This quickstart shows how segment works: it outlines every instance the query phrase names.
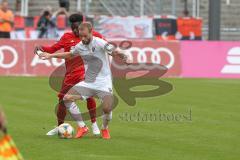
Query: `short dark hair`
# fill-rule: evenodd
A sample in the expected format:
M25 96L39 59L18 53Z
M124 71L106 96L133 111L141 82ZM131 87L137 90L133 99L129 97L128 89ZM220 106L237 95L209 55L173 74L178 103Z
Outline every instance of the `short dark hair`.
M44 11L43 14L44 18L46 16L50 16L48 15L52 14L48 11Z
M76 14L72 14L69 18L70 23L80 22L81 24L83 21L83 15L79 13L74 13Z

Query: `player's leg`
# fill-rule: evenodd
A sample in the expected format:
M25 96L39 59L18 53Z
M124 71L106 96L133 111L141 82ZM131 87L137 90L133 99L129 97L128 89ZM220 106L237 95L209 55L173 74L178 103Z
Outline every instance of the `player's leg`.
M87 106L91 120L92 123L95 123L96 121L96 102L94 98L92 97L91 97L87 99Z
M57 113L58 125L61 125L63 123L66 116L66 108L65 104L61 102L63 97L74 85L68 85L67 86L68 82L64 82L60 93L59 96L60 102L62 103L59 103ZM100 133L100 131L97 124L96 119L96 103L94 99L95 98L88 98L87 101L87 108L88 108L91 119L92 125L92 130L94 135L99 135ZM70 80L65 80L68 81Z
M99 135L100 133L100 131L97 124L96 119L96 102L94 98L92 97L91 97L87 99L87 106L91 120L92 124L92 131L94 135Z
M63 82L61 89L61 90L58 95L59 101L57 105L57 120L58 126L64 123L65 118L67 113L65 104L63 102L63 100L62 100L65 94L66 93L67 93L69 89L71 89L72 86L71 85L67 85L67 84ZM58 133L58 127L56 127L54 128L47 133L46 135L50 136L57 135Z
M64 123L64 119L65 119L67 113L65 104L63 103L62 99L59 99L59 102L57 106L57 117L58 125L57 127L56 127L49 131L46 135L50 136L57 135L58 133L58 127L59 126Z
M109 123L112 118L112 111L113 101L114 99L112 94L108 92L102 92L102 91L98 93L98 97L102 99L103 114L102 118L103 122L102 127L102 138L106 139L110 139L110 134L108 126Z
M103 100L102 104L103 102L103 127L102 125L103 129L108 129L108 124L112 117L112 112L113 96L111 95L107 95L105 96L104 96Z
M88 90L80 88L82 87L75 86L69 90L67 94L66 93L63 99L65 105L69 111L73 119L77 122L78 126L77 132L75 138L80 138L84 136L88 131L88 129L83 121L81 114L81 113L78 106L76 105L75 101L80 100L86 99L81 95L84 93L84 97L88 97L91 96L91 92Z
M59 102L57 108L57 120L58 126L64 123L65 118L67 113L65 103L64 105L63 98L68 91L74 86L66 83L65 82L65 78L64 81L62 85L60 93L58 95L59 98Z
M64 120L66 116L66 108L64 103L63 102L62 100L61 102L59 102L57 110L58 126L54 128L52 130L48 131L46 135L49 136L53 136L58 134L58 127L60 125L64 123Z
M62 99L63 98L59 99L59 102L57 108L57 120L58 126L59 126L64 123L65 118L67 113L65 104L64 104Z
M61 89L58 95L59 99L59 103L57 107L57 116L58 126L64 123L65 117L66 117L66 113L67 113L65 104L63 102L63 98L68 91L77 83L80 82L76 80L70 75L65 75L62 85Z

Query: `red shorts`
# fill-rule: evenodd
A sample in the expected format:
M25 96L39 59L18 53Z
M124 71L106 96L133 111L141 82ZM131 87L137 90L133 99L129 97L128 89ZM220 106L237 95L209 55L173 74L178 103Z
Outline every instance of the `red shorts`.
M58 95L58 96L60 100L63 99L64 96L75 84L79 83L79 82L84 80L84 72L81 72L81 74L66 74L63 81L61 89Z

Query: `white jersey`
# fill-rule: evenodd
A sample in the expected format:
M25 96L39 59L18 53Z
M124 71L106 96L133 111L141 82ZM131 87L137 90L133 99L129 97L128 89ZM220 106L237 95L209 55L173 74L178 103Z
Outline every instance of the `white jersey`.
M107 54L111 54L114 48L114 46L110 44L106 41L97 37L93 37L92 41L88 45L84 45L81 41L76 46L71 49L71 54L76 55L80 55L84 62L86 72L85 75L85 79L84 81L79 83L78 85L79 85L93 89L95 89L110 92L112 91L112 78L109 59L109 55Z

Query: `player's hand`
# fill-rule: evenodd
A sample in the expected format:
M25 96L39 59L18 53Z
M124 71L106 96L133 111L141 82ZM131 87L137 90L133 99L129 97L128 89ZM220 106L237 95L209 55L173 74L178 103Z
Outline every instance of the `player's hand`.
M34 53L38 55L38 51L43 51L42 47L40 46L36 46L34 50Z
M46 52L43 52L37 55L42 59L45 60L52 58L51 56L52 55Z
M121 60L121 63L123 63L127 65L130 65L132 62L129 57L129 56L124 53L118 51L114 51L112 55L112 56Z
M123 57L123 61L126 65L130 65L132 63L129 57L130 56L124 55Z
M129 65L133 63L132 60L131 61L128 57L127 60L125 62L126 65Z
M121 53L116 55L121 59L124 64L129 65L131 64L131 62L129 58L126 54Z

